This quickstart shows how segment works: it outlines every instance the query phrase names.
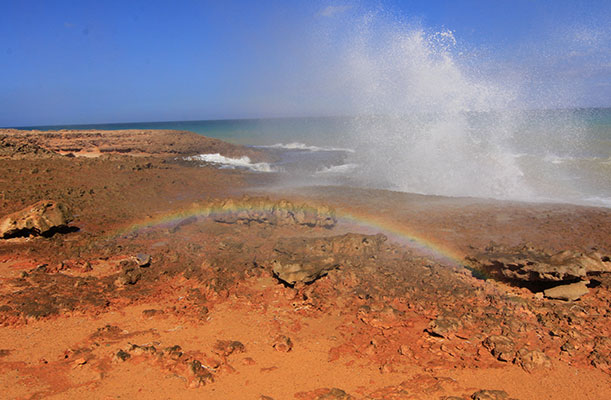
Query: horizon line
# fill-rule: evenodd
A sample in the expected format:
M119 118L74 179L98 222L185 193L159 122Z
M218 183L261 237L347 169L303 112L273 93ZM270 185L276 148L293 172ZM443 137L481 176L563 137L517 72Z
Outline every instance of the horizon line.
M25 129L63 127L96 126L101 125L143 124L181 123L206 122L248 121L269 120L313 119L318 118L356 118L365 116L370 117L375 117L386 116L386 114L357 114L353 115L345 114L338 114L334 115L320 115L298 116L281 116L259 117L218 118L204 119L141 121L94 122L82 123L59 123L34 125L2 126L0 129L17 129L15 130ZM481 111L468 111L465 113L483 113L505 111L559 111L582 110L604 110L611 109L611 105L607 106L579 107L534 108L524 109L504 109Z

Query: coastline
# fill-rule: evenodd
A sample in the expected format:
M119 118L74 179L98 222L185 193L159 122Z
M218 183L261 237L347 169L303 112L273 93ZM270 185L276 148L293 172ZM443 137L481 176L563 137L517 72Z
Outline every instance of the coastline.
M611 250L611 208L431 196L343 187L265 189L261 184L273 184L274 178L240 170L226 170L181 160L188 155L209 153L266 161L266 153L189 133L170 131L83 131L29 132L2 130L0 218L46 198L66 205L75 216L70 223L77 231L36 237L29 236L0 239L0 361L1 387L9 397L81 398L85 396L173 396L177 398L355 398L466 398L480 390L502 390L515 399L559 398L605 398L611 386L611 328L607 325L611 301L611 272L598 272L588 278L596 282L578 302L545 299L527 287L490 278L483 280L464 267L469 257L481 263L487 248L528 246L548 253L596 251L608 260ZM308 254L319 250L321 242L340 262L310 282L293 285L280 281L274 262L281 258L278 248L289 248L294 262L309 263ZM510 339L512 357L502 357L489 338L498 336ZM330 227L319 224L319 217L329 214L336 222ZM149 265L139 265L134 256L149 255ZM379 232L387 236L380 244L371 237ZM376 242L363 251L364 242Z

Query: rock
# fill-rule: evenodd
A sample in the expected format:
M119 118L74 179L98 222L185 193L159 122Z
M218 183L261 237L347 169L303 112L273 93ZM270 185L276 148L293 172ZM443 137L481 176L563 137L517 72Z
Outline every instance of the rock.
M499 361L509 362L513 360L515 356L514 343L510 338L503 336L494 335L485 339L483 343L484 347L490 351Z
M143 275L137 270L133 269L126 269L121 273L115 281L115 286L120 287L127 285L133 285L137 283Z
M347 393L343 390L338 388L323 388L307 392L302 392L295 394L296 398L304 400L354 400L355 398Z
M123 350L119 350L115 355L115 358L116 360L125 361L131 357L131 355L127 352Z
M293 347L293 343L291 339L288 337L283 335L279 335L275 340L272 346L278 351L283 352L287 352L291 351Z
M0 221L0 238L8 238L17 236L38 235L47 235L63 228L67 228L68 223L72 221L72 215L63 204L48 200L43 200L29 207L6 216Z
M248 224L255 223L273 225L298 225L314 227L332 228L336 223L336 219L333 210L325 206L313 206L305 204L294 204L285 200L275 201L265 198L255 198L245 197L240 200L229 199L223 202L217 207L220 211L216 213L213 217L216 222L232 224Z
M142 316L145 318L151 318L159 315L163 315L164 313L164 311L163 310L155 309L147 309L142 311Z
M383 235L364 235L351 233L340 236L317 238L292 238L279 241L274 248L277 257L270 262L273 273L280 280L290 285L294 285L298 283L310 283L325 275L330 271L341 266L358 265L363 261L379 252L382 244L387 238Z
M439 337L448 338L450 334L460 328L461 326L460 320L456 318L443 316L445 317L440 317L435 320L431 321L428 328L425 330L431 335Z
M479 390L471 395L471 399L476 400L502 400L509 399L509 395L505 391L499 390Z
M560 285L543 291L546 298L563 300L572 301L577 300L583 296L589 293L588 285L590 281L582 281L574 283L565 285Z
M543 368L547 368L551 367L551 363L549 358L542 352L537 350L528 350L523 348L518 351L514 362L528 372L532 372L533 370Z
M355 398L342 390L337 388L331 388L325 393L321 394L316 397L316 400L351 400Z
M474 268L497 274L502 279L529 282L542 282L546 283L553 282L572 281L586 278L588 274L597 274L605 272L611 272L611 263L607 257L595 252L586 253L568 250L550 255L544 251L524 245L520 247L507 248L501 247L490 247L483 253L467 258Z
M151 258L151 256L147 254L142 253L138 253L134 258L139 267L143 267L142 268L150 266Z
M245 352L245 347L242 343L238 341L224 340L218 340L214 347L213 352L222 357L227 357L232 354L237 352L241 353Z

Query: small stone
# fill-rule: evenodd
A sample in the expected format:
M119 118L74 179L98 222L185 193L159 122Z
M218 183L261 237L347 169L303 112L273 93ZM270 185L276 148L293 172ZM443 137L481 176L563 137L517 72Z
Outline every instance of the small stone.
M293 347L293 343L291 339L288 337L283 335L279 335L275 340L273 344L273 347L278 351L283 352L287 352L291 351Z
M116 360L125 361L131 357L131 355L127 352L123 350L119 350L115 355Z
M139 267L143 268L146 267L150 266L151 260L151 256L147 254L142 253L138 253L134 258Z
M153 309L147 309L142 311L142 316L145 318L151 318L155 316L161 315L165 314L163 310Z
M227 357L232 354L238 352L236 353L241 353L245 352L245 346L241 342L237 341L223 340L218 340L215 345L213 351L220 356Z
M256 363L255 360L250 357L247 357L243 359L242 362L243 365L248 365L248 366L257 364Z
M81 366L87 363L87 360L85 358L81 357L82 358L79 358L74 361L74 367Z

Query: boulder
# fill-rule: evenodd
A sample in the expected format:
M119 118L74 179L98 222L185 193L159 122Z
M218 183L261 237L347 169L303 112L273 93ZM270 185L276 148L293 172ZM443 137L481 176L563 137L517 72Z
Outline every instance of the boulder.
M574 283L565 285L560 285L543 291L546 298L564 300L569 301L573 301L577 300L589 292L587 285L590 281L582 281Z
M387 238L383 235L364 235L351 233L339 236L318 238L297 238L285 239L278 242L274 249L276 256L270 263L274 275L280 280L290 285L310 283L325 275L330 271L341 266L359 265L366 258L375 256L380 250L381 245Z
M36 203L29 207L6 216L0 221L0 238L9 238L18 236L41 235L47 235L63 228L67 228L68 223L72 221L72 215L63 204L48 200L44 200Z

